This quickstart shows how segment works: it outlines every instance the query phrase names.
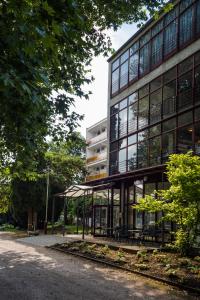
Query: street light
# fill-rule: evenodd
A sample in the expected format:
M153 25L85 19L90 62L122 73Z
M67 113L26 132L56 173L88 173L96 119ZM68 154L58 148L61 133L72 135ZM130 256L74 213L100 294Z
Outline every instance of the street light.
M45 214L44 229L44 234L47 234L47 230L48 218L48 207L49 191L49 167L47 170L46 188L46 210Z

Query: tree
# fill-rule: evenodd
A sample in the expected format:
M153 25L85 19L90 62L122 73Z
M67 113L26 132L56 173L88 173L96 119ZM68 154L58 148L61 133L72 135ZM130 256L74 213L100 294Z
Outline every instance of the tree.
M75 97L88 99L89 93L83 90L83 85L90 83L93 79L90 73L90 64L93 57L102 53L106 56L111 50L111 42L104 31L113 27L115 31L124 22L132 23L147 19L148 12L151 14L160 9L165 2L164 0L126 0L111 1L101 0L21 0L2 0L0 4L0 47L1 51L0 66L1 70L0 83L0 93L1 99L0 108L1 112L0 129L0 159L5 162L9 155L13 161L21 161L21 167L32 169L37 167L31 163L33 158L35 162L40 154L38 149L46 151L45 137L49 135L53 136L54 140L65 139L68 133L76 129L82 116L70 109Z
M11 204L13 217L19 225L26 226L28 208L30 208L37 212L41 221L43 221L44 217L46 193L46 180L47 172L49 172L50 181L49 190L49 216L51 216L51 203L54 195L64 191L67 187L73 183L78 183L82 182L86 173L84 152L86 143L83 137L78 133L73 133L67 142L60 145L53 143L49 143L49 149L45 154L45 160L41 159L37 176L33 180L14 178L11 185ZM58 217L63 207L63 203L62 199L57 199L55 207L55 218Z
M200 228L200 177L200 157L192 154L192 152L188 152L187 154L174 154L170 155L169 160L166 165L167 171L166 173L170 186L167 190L160 190L154 193L157 195L157 199L151 195L149 195L142 199L140 199L138 205L134 208L144 211L154 212L159 211L164 211L164 217L159 221L172 221L176 223L177 227L175 234L175 247L183 254L188 254L190 250L197 242L197 238Z

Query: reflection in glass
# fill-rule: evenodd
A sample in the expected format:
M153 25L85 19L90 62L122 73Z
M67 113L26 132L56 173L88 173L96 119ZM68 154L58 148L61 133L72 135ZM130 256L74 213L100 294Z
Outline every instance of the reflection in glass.
M151 165L156 165L161 163L161 140L160 136L158 136L149 140L149 153L150 165L153 166Z
M169 155L173 153L174 153L175 147L175 132L173 131L165 134L163 134L162 139L162 161L165 162L166 162L166 159L167 161Z
M126 148L119 151L119 155L118 170L121 174L122 173L126 172Z
M121 88L128 84L128 61L125 62L125 63L120 66L120 88Z
M161 115L162 97L162 91L160 88L159 90L151 94L150 95L150 124L154 123L160 120L161 119Z
M199 66L195 68L194 81L195 81L194 84L195 84L194 91L194 95L195 101L196 103L200 102L200 66Z
M156 36L152 41L151 58L151 66L154 66L161 62L162 58L162 52L163 38L163 34L162 32Z
M157 124L159 125L154 126L149 129L149 137L152 137L161 133L161 124Z
M128 147L128 171L132 171L132 170L136 169L137 165L137 144L135 144L133 145Z
M134 105L129 106L128 111L128 133L130 133L137 130L137 104L138 106L137 102L133 104Z
M189 124L193 122L193 113L194 112L190 111L189 112L182 114L179 116L178 117L178 126L183 126Z
M177 136L177 143L178 152L184 153L192 149L192 131L193 131L191 126L189 126L182 128L178 129Z
M114 115L113 115L110 120L111 120L110 123L110 133L111 141L118 139L118 114Z
M193 11L191 6L190 8L185 11L180 17L180 29L179 33L180 37L180 45L182 45L191 40L192 36L192 32L193 18Z
M116 93L119 89L119 69L116 69L112 74L112 94Z
M130 105L134 103L138 100L138 92L136 92L132 94L127 98L129 99L129 103L128 104Z
M125 109L119 112L119 137L121 137L127 134L127 109Z
M200 155L200 125L199 123L195 125L195 154Z
M186 74L180 77L178 81L178 85L179 97L178 106L179 108L186 107L192 104L192 71L191 71Z
M164 29L164 56L166 56L168 55L176 49L177 45L177 22L175 19L173 22Z
M152 91L156 90L161 87L162 83L162 76L158 77L150 83L150 92L154 92Z
M138 121L138 125L139 129L144 127L144 126L148 125L148 121L149 105L149 97L147 96L139 100L139 104Z
M138 167L145 167L147 166L147 162L148 146L148 140L147 140L143 142L140 142L138 145Z
M129 145L133 144L137 142L137 134L134 134L128 137L128 145Z
M149 60L150 56L149 58L150 50L150 45L149 43L144 46L144 47L140 49L140 75L142 75L148 71L149 69Z
M176 128L176 118L173 118L164 122L163 123L163 132L171 130Z
M134 54L130 57L129 64L129 81L131 81L137 79L138 75L138 70L139 58L139 54L138 52Z
M116 174L118 171L118 151L113 151L115 152L110 153L110 160L109 164L110 168L110 175Z

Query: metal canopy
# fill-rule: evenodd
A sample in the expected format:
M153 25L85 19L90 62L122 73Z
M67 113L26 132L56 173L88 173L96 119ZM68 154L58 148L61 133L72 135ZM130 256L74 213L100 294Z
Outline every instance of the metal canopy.
M108 184L103 184L94 186L82 185L72 185L68 188L62 193L60 193L53 196L63 197L67 197L76 198L82 196L84 196L86 193L87 191L87 195L93 194L92 193L93 191L102 190L102 189L111 187L113 185L110 183L106 183Z

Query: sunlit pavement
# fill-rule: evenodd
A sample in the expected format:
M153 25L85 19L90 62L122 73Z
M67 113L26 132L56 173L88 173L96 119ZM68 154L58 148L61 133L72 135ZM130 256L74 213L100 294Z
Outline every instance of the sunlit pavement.
M174 300L179 299L199 299L196 297L190 296L185 293L135 275L108 268L98 264L53 251L40 246L34 246L30 244L19 242L8 235L4 233L0 233L0 300L23 300L42 299L77 300L81 299L90 300L102 299L106 300L113 299L159 299L170 299Z

